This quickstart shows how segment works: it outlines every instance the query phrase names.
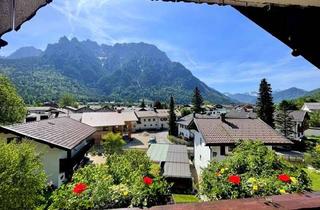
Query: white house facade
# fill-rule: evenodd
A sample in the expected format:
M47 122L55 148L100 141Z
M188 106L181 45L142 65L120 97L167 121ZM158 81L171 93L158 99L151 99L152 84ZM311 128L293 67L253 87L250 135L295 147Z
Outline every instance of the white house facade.
M43 166L47 176L47 181L58 187L72 176L73 172L79 165L82 161L86 152L88 151L93 144L91 137L95 130L95 129L69 118L56 118L54 119L44 120L37 122L33 122L0 127L0 132L3 140L8 143L16 141L27 141L34 145L36 152L40 155Z
M135 125L135 130L139 131L140 130L157 130L168 129L169 127L169 115L168 110L157 110L153 111L135 111L136 117L137 115L138 120Z
M213 119L215 118L208 119L204 119L195 118L192 122L189 127L194 136L194 163L198 176L200 176L203 169L207 167L211 160L220 161L227 157L227 155L231 153L236 143L240 140L244 140L248 139L255 140L260 140L271 149L275 146L289 145L293 143L284 137L276 131L259 119Z

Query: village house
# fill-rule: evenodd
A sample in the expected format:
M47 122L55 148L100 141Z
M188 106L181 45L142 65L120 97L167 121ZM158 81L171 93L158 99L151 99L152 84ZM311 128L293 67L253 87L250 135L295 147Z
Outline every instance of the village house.
M47 106L43 106L45 107L27 107L27 115L24 122L28 122L37 121L43 120L50 119L58 117L60 112L55 108Z
M71 178L74 170L82 164L85 155L93 144L92 135L96 130L90 126L84 124L72 119L65 117L61 118L57 118L39 121L0 127L0 132L4 139L8 143L15 140L17 142L24 141L32 143L36 147L36 152L40 154L43 165L48 178L48 183L52 182L57 187Z
M155 109L153 110L139 111L135 111L136 117L137 115L138 120L136 124L136 129L137 131L142 130L157 130L168 129L169 127L168 122L169 124L169 113L167 109Z
M136 123L138 119L133 111L129 112L91 112L83 113L81 118L81 122L96 128L96 131L94 135L94 139L96 144L100 144L101 139L102 135L103 135L109 132L120 133L123 135L127 135L129 139L131 138L131 134L136 130Z
M296 140L301 140L301 139L304 135L304 131L308 129L309 125L309 115L307 111L297 110L293 111L291 111L289 115L290 116L292 117L292 121L294 122L293 132L294 130L293 139Z
M292 142L284 137L260 119L239 119L225 118L223 114L219 119L215 118L194 118L188 127L194 135L194 162L197 173L200 175L203 168L207 167L210 161L214 160L218 161L222 160L230 153L231 153L237 142L241 140L260 140L271 149L274 147L293 144Z
M309 112L320 111L320 103L304 103L304 104L301 109L301 110Z
M216 104L213 108L211 112L210 111L210 115L214 116L218 116L217 117L221 115L221 114L225 114L227 113L227 109L222 105L218 104Z

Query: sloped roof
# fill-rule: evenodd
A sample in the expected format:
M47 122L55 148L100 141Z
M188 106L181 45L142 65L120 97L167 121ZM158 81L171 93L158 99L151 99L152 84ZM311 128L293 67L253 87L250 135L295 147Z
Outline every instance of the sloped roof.
M180 163L170 162L166 162L164 166L164 171L163 176L166 177L186 178L192 178L191 173L190 167L189 163Z
M289 113L289 114L293 119L293 121L300 122L304 121L305 117L307 113L308 112L300 110L296 110Z
M249 118L257 118L257 114L253 112L247 112L244 110L239 110L241 111L236 110L232 110L226 114L226 118L238 118L242 119Z
M222 144L233 144L240 140L260 140L266 144L292 144L291 141L283 137L283 136L260 119L226 119L226 122L224 122L220 119L194 119L194 122L198 130L202 135L207 145Z
M135 111L136 114L138 118L149 117L168 117L169 115L168 110L166 109L161 109L163 110L151 111L152 110L146 111Z
M4 126L0 127L3 131L14 133L14 134L32 139L61 148L66 149L72 149L82 142L84 140L92 135L96 130L92 127L84 124L72 119L65 117L57 118L39 121L20 124L16 124L9 126Z
M169 146L169 144L151 144L147 152L147 154L152 161L159 162L164 162L166 160Z
M320 103L304 103L304 106L307 106L308 109L313 110L320 110Z
M125 124L125 122L135 121L139 121L134 113L135 112L120 112L122 113L114 112L86 112L88 113L83 113L81 122L94 127L114 126L126 125Z

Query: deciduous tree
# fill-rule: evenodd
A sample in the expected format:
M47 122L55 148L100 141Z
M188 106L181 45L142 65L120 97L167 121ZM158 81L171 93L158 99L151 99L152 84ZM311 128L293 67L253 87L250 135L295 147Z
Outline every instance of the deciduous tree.
M110 132L102 136L102 144L104 148L105 152L105 154L110 154L119 153L122 151L122 147L126 144L122 137L120 133L116 133Z
M0 75L0 124L10 124L20 122L22 122L26 116L26 109L25 104L23 100L18 94L15 88L9 80L9 79L5 77Z
M72 94L66 93L62 95L59 101L60 108L61 107L69 106L76 107L78 106L76 99Z
M34 146L27 143L20 143L18 144L14 143L6 144L3 139L0 139L0 209L35 209L37 205L43 198L43 192L46 186L46 177L39 155L36 154Z

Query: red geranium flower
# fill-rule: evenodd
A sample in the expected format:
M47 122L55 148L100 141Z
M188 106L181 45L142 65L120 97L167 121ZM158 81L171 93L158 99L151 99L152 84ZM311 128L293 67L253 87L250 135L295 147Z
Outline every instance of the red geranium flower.
M143 182L147 185L151 185L153 183L153 179L147 176L146 175L143 179Z
M228 181L233 184L239 185L241 180L240 176L236 175L231 175L228 177Z
M87 185L84 183L78 183L74 186L73 191L73 192L77 194L81 194L83 192L87 189Z
M291 181L290 176L286 174L280 174L278 177L279 180L283 182L290 183Z

